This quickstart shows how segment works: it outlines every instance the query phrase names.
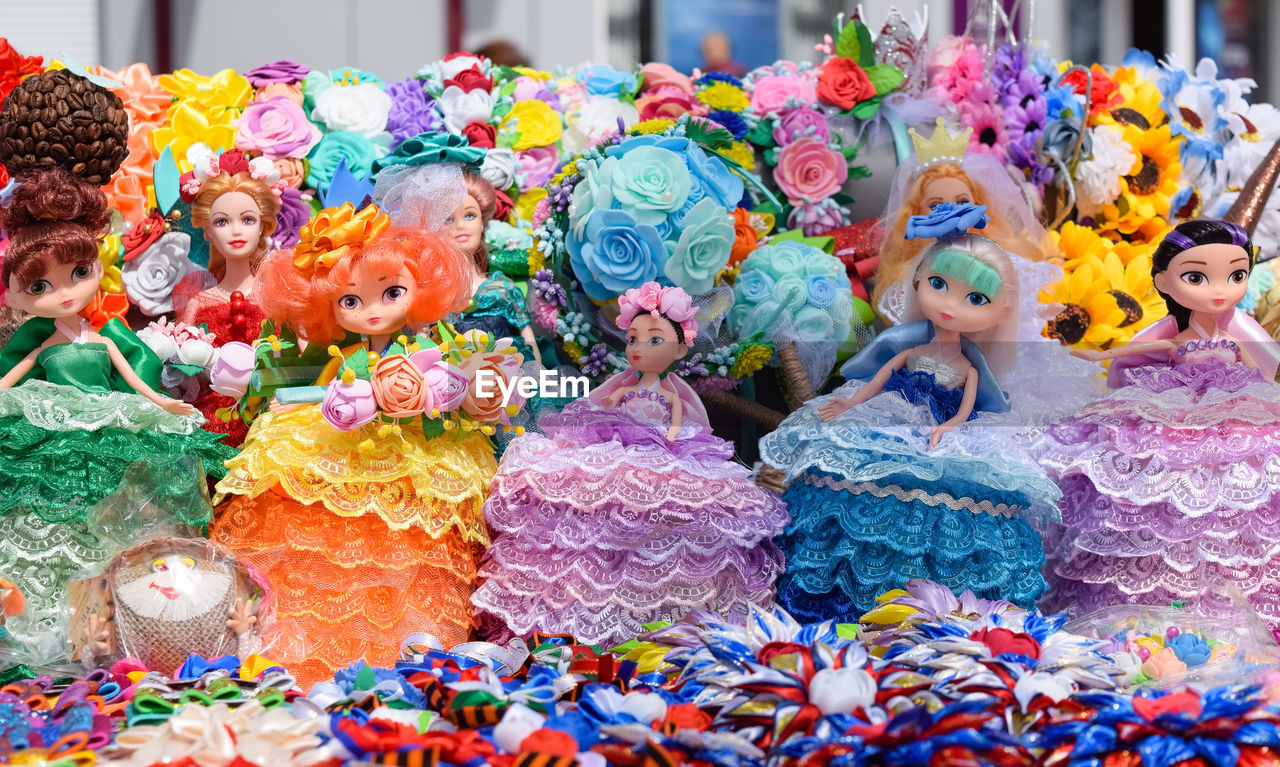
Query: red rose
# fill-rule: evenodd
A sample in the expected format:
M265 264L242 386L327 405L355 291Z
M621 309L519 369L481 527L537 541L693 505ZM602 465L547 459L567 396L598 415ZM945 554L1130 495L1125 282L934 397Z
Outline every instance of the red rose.
M453 78L444 80L444 86L447 87L451 85L456 86L467 92L478 89L489 92L493 89L493 81L481 72L480 68L474 65L468 69L461 71Z
M0 102L26 76L41 72L43 68L42 57L38 56L24 56L17 52L4 37L0 37Z
M503 190L495 189L495 196L496 200L494 218L498 220L506 220L512 209L514 204L510 197Z
M478 122L472 122L465 126L462 131L462 135L467 138L471 146L489 149L495 148L496 136L496 130L494 126L490 124Z
M231 175L250 172L249 159L244 152L238 149L233 149L222 152L218 157L218 161L219 173L225 173Z
M820 69L817 84L817 95L823 101L843 109L850 109L856 105L875 96L876 92L864 70L853 59L837 57L827 61Z
M1090 116L1093 116L1108 110L1123 99L1118 93L1119 85L1112 81L1104 68L1096 65L1091 70ZM1085 95L1087 75L1083 70L1077 69L1068 73L1060 82L1072 88L1075 93Z
M969 637L986 645L993 655L1008 653L1022 655L1038 660L1040 656L1040 645L1035 639L1025 633L1017 633L1005 628L984 628Z

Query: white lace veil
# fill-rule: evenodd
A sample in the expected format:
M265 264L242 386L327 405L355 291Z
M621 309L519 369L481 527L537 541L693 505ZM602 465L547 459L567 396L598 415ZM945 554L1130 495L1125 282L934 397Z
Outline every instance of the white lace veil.
M438 231L453 212L461 206L466 197L466 188L461 168L457 165L433 163L419 166L392 166L381 171L376 179L373 200L389 216L394 225Z

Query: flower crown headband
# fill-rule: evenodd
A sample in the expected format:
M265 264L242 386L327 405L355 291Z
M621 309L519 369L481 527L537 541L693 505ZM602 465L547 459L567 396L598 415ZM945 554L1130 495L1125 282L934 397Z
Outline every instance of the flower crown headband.
M279 199L287 185L282 179L281 174L272 161L266 157L248 158L241 150L229 150L219 154L203 143L194 143L188 150L186 156L193 170L182 176L179 187L182 201L192 203L203 187L211 178L223 174L248 173L252 178L265 182Z
M629 329L635 317L643 312L655 317L663 317L674 323L679 324L684 334L686 344L690 343L697 335L696 310L688 293L678 287L664 287L655 282L648 282L638 288L627 290L618 300L620 313L616 321L618 327L625 331Z
M388 230L391 225L390 218L375 205L367 206L357 213L349 201L338 207L321 210L301 230L299 243L294 248L293 265L299 272L308 277L327 272L352 253L352 247L373 240Z

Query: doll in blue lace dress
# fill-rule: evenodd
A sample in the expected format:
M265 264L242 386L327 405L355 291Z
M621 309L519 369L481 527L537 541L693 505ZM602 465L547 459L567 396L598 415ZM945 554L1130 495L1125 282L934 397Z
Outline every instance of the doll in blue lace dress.
M1047 585L1039 571L1045 559L1038 534L1027 519L1034 514L1054 515L1059 492L1040 468L1010 439L1020 418L995 376L1008 368L1017 327L1018 281L1008 253L991 240L975 235L961 235L936 242L919 256L914 267L908 321L885 332L841 369L848 382L831 394L810 401L760 442L764 462L785 471L791 483L784 495L793 520L778 541L789 563L778 592L784 606L802 620L853 619L873 607L877 596L915 579L929 579L988 598L1002 598L1030 608Z

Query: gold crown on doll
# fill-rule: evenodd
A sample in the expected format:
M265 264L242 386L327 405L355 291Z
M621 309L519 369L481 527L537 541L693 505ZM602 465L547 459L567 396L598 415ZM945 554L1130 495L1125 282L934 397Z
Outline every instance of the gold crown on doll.
M910 129L909 134L916 151L918 164L912 175L918 175L929 167L944 162L962 162L973 128L967 128L959 134L953 135L946 129L944 119L940 116L936 121L935 130L927 140L918 134L914 128Z

